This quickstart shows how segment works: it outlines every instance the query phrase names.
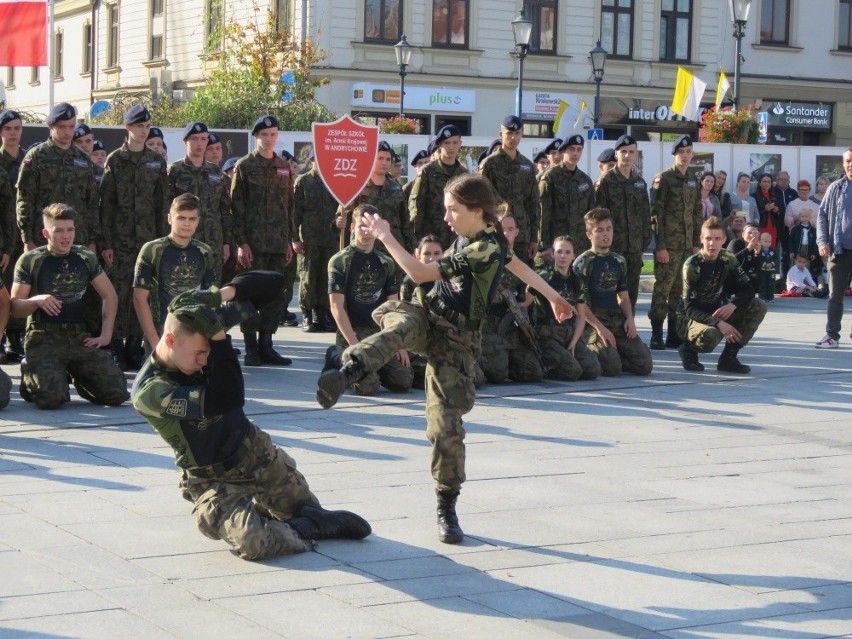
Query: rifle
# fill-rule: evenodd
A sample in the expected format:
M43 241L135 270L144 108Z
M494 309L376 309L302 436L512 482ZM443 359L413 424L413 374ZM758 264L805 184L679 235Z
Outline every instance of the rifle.
M543 354L532 326L528 315L526 309L520 306L511 291L502 286L498 286L498 291L507 305L513 319L525 341L532 351L545 373L549 372L553 367L547 365L544 359Z

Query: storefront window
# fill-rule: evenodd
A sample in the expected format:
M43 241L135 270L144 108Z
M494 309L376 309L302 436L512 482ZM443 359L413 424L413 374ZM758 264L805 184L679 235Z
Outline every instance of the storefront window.
M789 22L790 0L763 0L762 5L760 33L761 44L774 44L785 45L789 44Z
M691 19L692 13L691 0L663 0L661 10L660 33L660 46L659 55L661 61L678 62L686 62L690 61L691 45Z
M365 0L365 14L364 37L365 41L396 43L401 37L401 0Z
M462 48L468 48L468 0L433 0L432 29L432 42L434 46L442 46Z
M527 0L527 13L533 24L532 35L530 45L530 52L546 54L556 52L557 0Z
M838 30L838 47L841 49L852 49L852 0L840 0L840 7Z
M633 4L633 0L601 0L601 46L608 51L611 57L617 57L628 58L632 57Z

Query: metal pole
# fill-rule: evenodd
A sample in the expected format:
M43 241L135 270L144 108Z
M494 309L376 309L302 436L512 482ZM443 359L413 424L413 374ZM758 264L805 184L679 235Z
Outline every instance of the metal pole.
M400 65L400 69L399 73L400 77L400 108L399 112L400 116L404 116L404 111L405 81L406 71L405 69L406 65Z
M599 117L600 113L600 93L602 78L596 76L595 80L596 86L596 90L594 112L594 128L598 128Z
M306 36L308 20L308 0L302 0L301 7L301 18L300 39L300 43L302 48L302 52L304 52L304 47L306 40ZM289 24L288 27L289 30Z
M733 101L735 110L739 108L740 96L740 83L741 63L742 59L741 52L741 43L744 36L744 30L745 24L741 21L737 21L735 24L735 30L734 35L736 42L735 65L735 81Z
M523 81L525 52L521 50L518 55L519 59L519 70L518 85L516 99L516 116L521 119L522 105Z

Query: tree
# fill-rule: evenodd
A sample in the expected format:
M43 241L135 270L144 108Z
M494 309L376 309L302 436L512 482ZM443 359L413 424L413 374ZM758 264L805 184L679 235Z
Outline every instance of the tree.
M119 91L110 102L110 108L92 119L92 123L103 125L123 125L124 113L132 106L139 104L146 106L151 113L153 123L159 127L183 127L187 121L184 117L182 106L172 102L169 92L166 91L160 99L154 99L149 90L137 93L124 91Z
M336 119L336 115L314 100L315 89L328 83L328 78L311 75L312 68L326 56L307 38L302 44L290 34L277 28L275 12L267 9L262 20L263 11L255 4L253 8L256 19L243 22L232 20L224 24L220 33L213 33L207 54L218 60L217 66L183 109L186 121L203 120L212 128L250 128L257 118L268 113L278 117L282 130L309 130L313 121L327 122Z

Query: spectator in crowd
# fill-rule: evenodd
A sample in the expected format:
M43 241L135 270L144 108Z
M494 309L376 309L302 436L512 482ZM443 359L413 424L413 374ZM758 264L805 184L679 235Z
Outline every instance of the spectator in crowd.
M775 278L777 271L777 252L771 234L767 232L760 233L761 257L761 267L759 287L758 291L760 298L766 302L774 302Z
M728 245L727 250L735 255L743 270L749 278L754 290L758 292L760 284L760 275L762 264L761 255L760 234L757 226L753 224L746 224L743 230L742 237L733 241Z
M726 219L730 214L733 209L731 201L731 197L730 193L724 190L727 179L727 172L723 170L719 170L714 174L715 178L715 185L713 191L719 201L721 210L722 218Z
M818 287L809 270L809 261L807 257L800 255L794 257L794 262L789 270L787 276L786 287L788 292L806 297L824 297L826 293L822 288Z
M819 281L822 275L823 265L817 242L816 228L811 223L812 219L810 211L802 211L799 217L799 223L791 229L789 247L790 254L789 258L791 263L799 256L805 257L808 263L809 271L814 280Z
M740 172L737 176L737 180L733 191L730 196L732 210L745 211L747 223L758 223L759 219L759 213L757 203L755 199L750 193L750 189L751 183L749 174Z
M810 221L815 222L819 211L819 204L810 200L811 184L806 180L800 180L797 185L798 198L788 203L786 207L785 217L784 221L788 229L791 229L799 223L800 214L804 211L810 212ZM789 248L791 252L796 250L791 241Z
M742 211L738 211L735 210L724 220L723 224L725 228L726 236L726 243L724 248L728 248L729 244L735 240L741 238L746 224L746 213Z
M821 175L816 179L814 192L809 199L819 205L823 199L830 182L829 178L823 175Z
M702 174L700 181L700 190L703 216L705 220L712 216L721 218L721 210L719 200L714 191L715 185L715 177L713 173L708 171Z

